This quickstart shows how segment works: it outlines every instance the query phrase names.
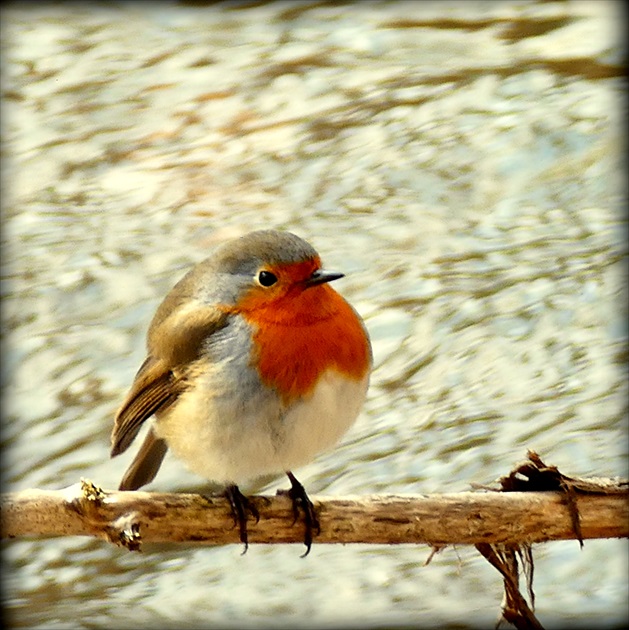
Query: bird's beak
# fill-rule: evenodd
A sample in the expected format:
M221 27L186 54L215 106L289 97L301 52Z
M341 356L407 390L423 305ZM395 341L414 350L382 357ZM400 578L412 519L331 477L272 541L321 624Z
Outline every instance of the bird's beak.
M344 277L345 274L337 272L329 271L325 271L320 269L313 272L311 276L305 281L306 288L312 287L333 281L340 278Z

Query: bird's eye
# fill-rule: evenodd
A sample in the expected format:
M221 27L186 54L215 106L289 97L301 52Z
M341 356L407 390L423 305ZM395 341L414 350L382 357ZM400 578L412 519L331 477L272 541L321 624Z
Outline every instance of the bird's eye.
M271 272L263 270L259 272L258 277L258 281L261 285L265 287L269 287L276 283L278 280L277 276Z

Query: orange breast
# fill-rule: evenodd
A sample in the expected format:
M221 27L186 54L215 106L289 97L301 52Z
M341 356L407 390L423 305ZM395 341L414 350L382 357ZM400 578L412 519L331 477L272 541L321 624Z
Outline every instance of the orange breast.
M311 393L320 375L328 369L335 370L351 379L360 380L365 376L371 365L371 349L365 329L350 305L329 285L326 284L288 293L277 299L269 301L254 299L243 304L237 309L254 328L255 352L252 360L258 367L262 381L277 390L285 404Z

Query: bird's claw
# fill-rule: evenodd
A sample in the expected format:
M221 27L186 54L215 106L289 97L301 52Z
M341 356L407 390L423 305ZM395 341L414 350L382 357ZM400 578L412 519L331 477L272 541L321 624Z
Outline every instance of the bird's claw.
M308 496L302 484L296 479L292 473L288 472L287 474L291 483L291 489L277 492L280 494L287 494L290 498L292 502L293 518L293 526L299 517L300 510L304 516L305 531L304 542L306 550L302 557L308 556L311 548L313 537L313 532L320 534L320 525L315 508Z
M247 512L251 514L258 523L260 517L259 513L253 502L243 495L236 485L229 485L225 491L225 495L230 504L232 516L234 520L234 527L239 526L240 540L244 545L243 555L248 551Z

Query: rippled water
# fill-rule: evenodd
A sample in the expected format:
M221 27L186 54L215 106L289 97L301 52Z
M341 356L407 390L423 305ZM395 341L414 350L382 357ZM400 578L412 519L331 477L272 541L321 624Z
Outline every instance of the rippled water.
M297 472L312 495L461 491L504 475L531 448L570 475L627 475L627 250L623 156L624 84L620 6L609 2L371 3L356 6L298 3L196 7L193 3L145 5L5 7L2 11L3 164L2 261L3 369L2 476L4 489L62 488L84 477L114 489L132 454L108 459L111 418L142 359L146 326L158 301L182 274L224 238L265 226L291 229L314 243L328 266L348 273L337 285L364 316L373 338L376 364L366 410L340 447ZM385 625L487 627L498 617L502 585L497 572L469 548L446 549L426 567L427 547L317 546L305 561L296 546L254 547L242 558L240 546L206 549L147 545L138 555L87 538L4 542L3 596L9 623L17 627L300 627ZM574 541L535 547L537 612L547 627L611 625L627 619L627 541L587 541L583 552ZM203 490L203 483L170 458L151 488ZM251 489L275 492L276 483Z

